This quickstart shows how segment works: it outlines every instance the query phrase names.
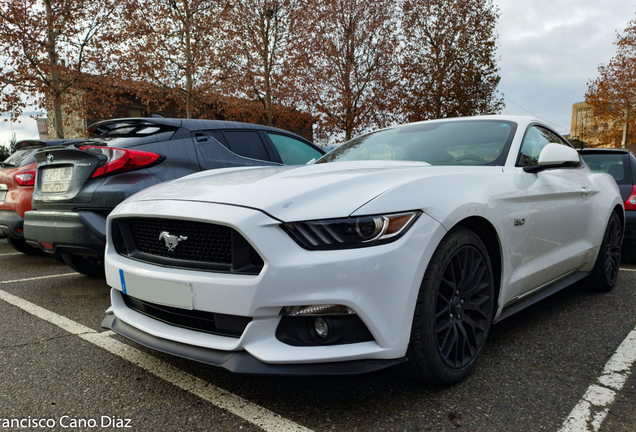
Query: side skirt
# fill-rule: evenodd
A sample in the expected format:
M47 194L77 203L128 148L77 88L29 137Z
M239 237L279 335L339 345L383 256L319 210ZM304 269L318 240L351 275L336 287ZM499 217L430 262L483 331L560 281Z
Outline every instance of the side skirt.
M524 298L517 302L503 309L502 313L494 323L499 322L524 309L556 293L581 280L588 276L591 272L576 272L544 288L529 296Z

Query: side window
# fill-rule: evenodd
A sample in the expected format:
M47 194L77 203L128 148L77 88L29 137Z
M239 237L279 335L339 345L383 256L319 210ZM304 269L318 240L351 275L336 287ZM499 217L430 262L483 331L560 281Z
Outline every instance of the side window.
M290 137L271 133L267 133L278 152L284 165L305 165L309 160L321 158L322 154L319 151L315 149L303 142Z
M225 133L225 137L227 141L228 147L232 152L238 155L249 158L254 159L267 161L271 160L258 132L254 131L230 131Z
M629 158L630 155L621 153L585 153L581 156L592 172L605 173L612 175L618 184L632 184L632 179Z
M538 159L541 152L545 146L551 143L559 143L565 145L562 139L556 134L540 126L531 126L526 133L523 140L519 156L517 162L516 166L534 166L538 165Z
M222 144L227 148L228 148L228 145L223 133L222 132L218 132L214 131L209 133L211 134L210 135Z

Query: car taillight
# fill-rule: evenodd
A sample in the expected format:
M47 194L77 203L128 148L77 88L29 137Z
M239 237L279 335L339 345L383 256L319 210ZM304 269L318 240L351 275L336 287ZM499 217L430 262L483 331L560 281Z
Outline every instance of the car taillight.
M106 164L100 167L93 173L92 178L145 168L158 162L164 157L158 154L150 152L94 146L84 146L79 149L85 151L95 154L103 155L108 158Z
M35 184L36 170L28 170L24 171L17 172L14 177L19 186L34 186Z
M632 189L632 191L630 195L627 199L624 204L625 210L636 210L636 185L634 185Z

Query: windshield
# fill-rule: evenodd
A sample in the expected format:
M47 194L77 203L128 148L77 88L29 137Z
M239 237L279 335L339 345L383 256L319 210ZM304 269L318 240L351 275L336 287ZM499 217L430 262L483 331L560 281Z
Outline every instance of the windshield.
M403 161L417 161L426 162L432 165L503 165L517 125L513 122L493 120L472 120L464 121L450 120L416 123L374 132L351 140L320 159L317 163L344 161L380 160Z

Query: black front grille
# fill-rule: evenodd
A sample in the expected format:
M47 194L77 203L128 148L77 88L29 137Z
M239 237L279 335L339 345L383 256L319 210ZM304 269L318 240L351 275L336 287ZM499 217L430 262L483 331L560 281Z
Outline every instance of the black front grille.
M229 227L216 224L174 219L158 218L125 218L112 221L112 241L118 253L136 260L172 267L252 274L258 274L263 266L263 260L253 247L235 230Z
M141 252L152 255L169 258L190 261L226 264L232 264L232 249L231 228L219 225L188 221L164 219L152 219L136 219L130 220L129 224L137 249ZM174 249L170 250L167 245L171 238L177 239Z
M238 338L242 335L246 327L252 319L251 317L237 316L192 310L188 310L155 304L144 301L122 294L125 303L129 308L163 322L176 326L192 330Z

